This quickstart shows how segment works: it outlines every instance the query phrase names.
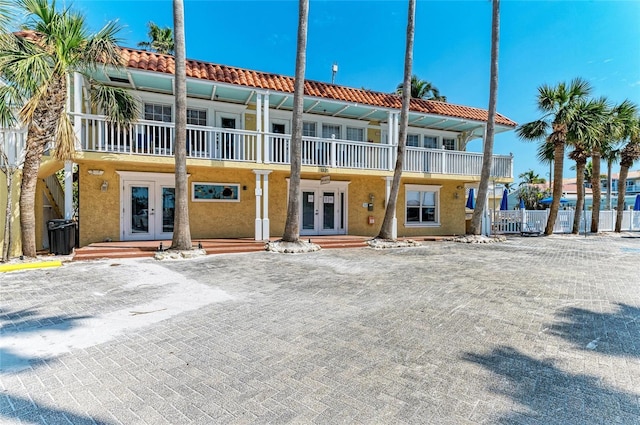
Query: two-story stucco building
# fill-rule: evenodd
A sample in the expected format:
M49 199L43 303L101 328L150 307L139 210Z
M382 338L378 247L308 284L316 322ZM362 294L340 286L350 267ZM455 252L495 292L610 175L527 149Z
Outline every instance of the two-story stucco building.
M187 140L191 232L194 239L251 237L260 240L283 235L288 187L294 78L198 61L187 60L188 121ZM79 240L81 246L98 241L155 240L170 239L173 227L174 177L174 57L122 48L124 68L98 70L93 76L96 80L131 90L140 103L140 120L125 128L109 123L104 115L90 107L86 95L89 81L77 75L71 85L71 109L79 145L77 162ZM306 80L303 121L301 211L301 235L376 235L383 218L392 177L399 134L400 96ZM485 137L487 110L441 102L412 99L403 176L396 215L398 236L444 235L465 233L465 190L478 184L483 154L465 151L469 140ZM65 165L44 157L37 203L39 248L46 247L46 220L63 212L64 201L55 201L55 179L44 179ZM512 182L512 156L494 156L492 174L497 182ZM497 133L512 130L517 124L498 113L496 120Z

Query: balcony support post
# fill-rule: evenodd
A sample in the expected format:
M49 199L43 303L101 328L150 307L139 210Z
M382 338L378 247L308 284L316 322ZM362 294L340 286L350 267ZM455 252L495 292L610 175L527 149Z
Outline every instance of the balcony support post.
M79 142L81 147L83 146L81 138L82 134L82 102L83 82L83 78L81 74L76 71L73 76L73 111L74 115L73 122L74 130L76 138L76 148Z
M269 94L268 92L263 95L263 106L264 114L263 112L264 127L263 125L264 133L264 163L271 163L271 154L270 156L271 148L271 136L269 135L270 131L269 112Z
M256 205L255 232L254 238L256 241L267 240L270 238L270 222L268 210L269 210L268 187L268 175L273 171L269 170L253 170L253 172L256 176L255 185Z
M65 161L64 170L64 218L67 220L71 220L73 211L73 162L68 160L69 161Z
M262 113L262 94L257 92L256 97L256 128L257 136L255 150L256 148L256 163L262 163L263 140Z
M255 190L256 204L255 221L255 225L254 240L258 241L262 240L262 230L261 207L261 202L262 190L260 186L261 182L261 174L259 174L259 170L252 170L255 174Z

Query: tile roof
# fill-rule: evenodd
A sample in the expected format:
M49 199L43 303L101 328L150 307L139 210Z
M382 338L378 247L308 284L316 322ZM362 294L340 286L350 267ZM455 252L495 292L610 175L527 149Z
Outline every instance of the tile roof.
M288 93L294 93L294 78L286 76L193 60L187 60L186 72L187 77ZM305 80L305 95L321 98L395 109L401 109L401 99L399 95L352 88L321 82ZM414 112L453 117L478 121L486 121L488 114L486 110L443 102L418 99L411 99L410 110ZM175 64L173 56L126 48L121 48L124 66L135 69L170 74L175 74ZM502 115L496 114L496 124L514 127L518 124Z

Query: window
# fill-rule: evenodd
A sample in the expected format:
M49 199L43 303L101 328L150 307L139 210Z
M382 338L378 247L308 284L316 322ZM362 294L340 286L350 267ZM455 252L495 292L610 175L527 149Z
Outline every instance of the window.
M277 123L272 123L272 133L279 134L285 134L285 124Z
M347 127L346 130L346 138L347 140L356 141L364 141L364 129L360 128Z
M429 148L433 149L438 148L438 138L434 136L424 136L424 144L425 148Z
M447 138L443 138L443 143L444 149L449 150L455 150L455 147L456 143L455 139Z
M323 124L322 127L322 137L326 139L330 139L332 138L339 139L341 138L340 133L340 126L338 125Z
M420 135L416 134L407 134L406 145L407 146L415 147L419 147L420 145Z
M187 124L190 125L207 126L207 110L191 109L187 109Z
M414 185L405 185L406 195L406 215L405 226L430 226L439 225L439 196L440 186Z
M159 104L145 103L144 108L144 119L147 120L166 122L172 122L172 109L170 105L163 105Z
M192 202L240 202L240 185L231 183L219 183L197 182L192 182Z
M303 122L302 136L306 137L316 137L316 123L314 122Z

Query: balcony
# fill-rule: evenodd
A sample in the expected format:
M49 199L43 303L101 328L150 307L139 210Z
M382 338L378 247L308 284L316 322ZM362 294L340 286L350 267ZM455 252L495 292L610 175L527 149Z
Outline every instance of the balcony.
M187 158L289 165L290 161L291 136L286 134L264 133L253 131L200 126L187 126ZM141 120L126 126L120 126L108 122L104 116L82 115L77 118L81 123L79 134L83 151L93 152L112 152L135 155L174 156L174 123ZM384 144L312 137L303 137L301 149L302 165L319 167L390 171L394 168L396 147ZM421 173L467 175L480 176L483 154L460 151L407 147L405 157L404 171ZM495 155L492 177L512 178L512 157Z

